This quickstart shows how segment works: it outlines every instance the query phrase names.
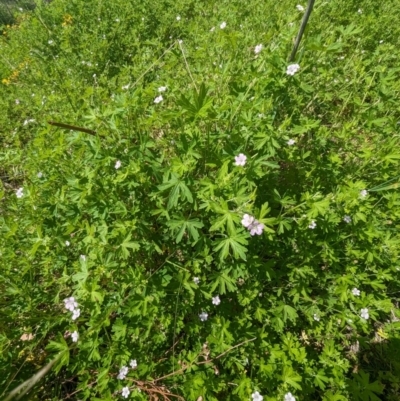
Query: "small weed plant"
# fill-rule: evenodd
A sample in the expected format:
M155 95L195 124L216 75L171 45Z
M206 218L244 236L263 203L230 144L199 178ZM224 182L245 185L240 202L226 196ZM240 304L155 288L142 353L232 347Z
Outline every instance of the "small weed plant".
M2 27L0 42L0 176L0 303L0 392L5 399L76 400L153 400L202 401L399 400L400 354L400 230L400 108L399 27L387 22L400 13L400 2L317 1L295 61L287 62L306 4L254 0L240 1L54 0L50 4L38 2L34 10L13 8L14 24ZM63 128L47 121L66 124Z

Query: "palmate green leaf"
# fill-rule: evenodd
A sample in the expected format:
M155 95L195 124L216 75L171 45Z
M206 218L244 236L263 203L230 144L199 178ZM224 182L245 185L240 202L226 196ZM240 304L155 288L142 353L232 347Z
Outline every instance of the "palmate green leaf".
M210 228L210 231L217 231L225 227L225 231L230 235L236 235L236 225L240 224L241 217L239 216L237 212L231 211L227 202L222 200L219 204L217 203L212 203L211 205L213 210L220 215L216 219L213 224Z
M88 272L87 264L82 264L84 263L80 264L80 271L76 273L72 276L72 280L78 283L78 288L82 287L85 283L89 275L89 270Z
M115 340L121 340L125 338L127 329L127 325L122 322L124 321L120 318L118 318L112 326L112 330Z
M220 251L219 255L221 260L226 259L232 252L235 259L242 258L240 259L246 260L246 256L247 248L242 245L247 245L248 242L244 234L237 234L231 236L224 239L218 240L216 241L217 245L213 249L215 252Z
M329 383L329 378L323 374L326 373L322 370L319 370L315 376L314 377L314 384L316 385L323 390L325 389L326 385L326 383Z
M217 273L212 276L213 280L213 284L211 288L211 292L215 291L217 287L219 288L218 293L222 295L229 291L231 292L236 290L237 286L236 288L235 280L230 277L229 275L230 269L227 270L220 273Z
M130 253L132 253L140 249L140 244L139 243L134 241L130 241L131 237L131 234L129 234L125 239L124 241L119 247L121 251L123 260L124 259L126 259L129 257Z
M158 186L159 190L162 192L168 189L172 188L170 192L167 207L168 211L169 210L178 205L178 201L181 195L183 200L187 200L189 203L193 203L193 197L191 192L184 182L176 175L172 172L170 180Z
M348 398L340 394L336 393L334 393L330 390L328 390L324 395L323 401L348 401Z
M178 231L176 239L175 238L176 243L180 243L185 233L189 234L191 238L196 242L199 238L199 233L198 229L203 228L204 224L197 219L185 220L186 219L178 220L172 219L167 222L167 224L174 232Z
M60 370L63 366L67 366L69 363L70 355L69 351L69 347L66 341L62 335L58 333L57 340L58 341L50 341L46 348L47 350L56 352L57 353L62 354L56 363L56 364L54 368L56 372L59 372Z
M290 366L285 366L282 373L281 378L284 383L299 390L303 389L302 388L300 384L298 383L302 381L302 377L294 371L292 367Z

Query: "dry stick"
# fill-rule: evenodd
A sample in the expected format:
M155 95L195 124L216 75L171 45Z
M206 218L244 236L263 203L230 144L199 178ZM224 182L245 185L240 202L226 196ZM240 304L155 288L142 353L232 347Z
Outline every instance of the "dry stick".
M79 131L93 135L96 135L96 131L89 129L84 128L63 123L56 122L52 121L48 121L48 124L66 129L72 130Z
M197 92L198 92L198 89L192 75L188 64L182 47L181 42L182 41L178 41L178 43L180 47L182 53L186 66L187 69L193 83Z
M31 388L43 378L57 361L61 358L62 354L61 353L57 356L33 376L18 386L13 390L9 394L3 401L8 401L16 397L17 400L27 393ZM17 394L21 391L21 394Z
M289 62L293 61L295 57L301 40L306 26L310 15L312 11L315 1L316 0L309 0L299 31L293 48L289 58Z

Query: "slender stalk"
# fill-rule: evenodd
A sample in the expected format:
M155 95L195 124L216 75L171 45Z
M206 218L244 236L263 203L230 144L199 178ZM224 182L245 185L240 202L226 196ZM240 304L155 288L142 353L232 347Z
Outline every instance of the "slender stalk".
M58 355L29 379L22 383L9 393L7 397L2 400L4 401L9 401L13 399L19 400L37 383L48 373L53 366L61 357L63 353L61 353Z
M293 48L289 58L289 62L293 61L295 57L301 40L306 26L314 5L315 1L316 0L309 0L300 28Z

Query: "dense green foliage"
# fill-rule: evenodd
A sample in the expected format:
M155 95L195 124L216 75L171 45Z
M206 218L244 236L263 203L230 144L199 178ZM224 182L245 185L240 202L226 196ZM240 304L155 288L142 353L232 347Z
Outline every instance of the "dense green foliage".
M400 27L388 22L400 14L400 2L317 1L296 60L301 70L289 76L287 59L302 16L293 1L229 0L211 1L55 0L49 4L39 3L34 11L15 11L15 25L4 27L0 42L0 177L0 303L0 392L3 396L56 357L55 367L25 397L54 400L121 400L123 387L129 387L129 399L207 401L257 399L257 390L267 401L290 399L289 392L298 400L400 400L400 351L400 193L400 108L398 102L400 86ZM263 235L251 235L241 221L247 213L264 225ZM74 321L63 300L73 296L81 313ZM93 134L48 125L51 120L97 131ZM248 157L244 165L234 164L239 153ZM126 376L119 369L137 360ZM264 45L257 55L254 46Z

